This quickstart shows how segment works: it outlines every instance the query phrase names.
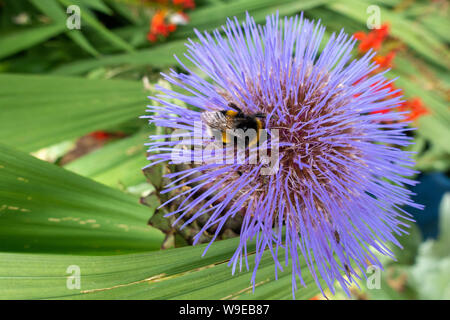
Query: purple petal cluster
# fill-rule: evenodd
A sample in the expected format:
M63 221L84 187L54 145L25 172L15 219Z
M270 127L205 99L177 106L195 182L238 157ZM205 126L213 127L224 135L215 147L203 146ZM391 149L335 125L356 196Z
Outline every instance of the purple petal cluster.
M297 290L297 283L304 285L302 265L306 265L321 291L327 286L333 294L336 281L348 293L348 286L359 278L358 269L364 274L369 266L382 267L374 252L394 256L385 243L390 242L399 245L396 236L406 233L405 220L411 220L404 206L421 207L410 200L411 192L405 187L416 183L408 177L415 174L411 153L401 150L412 142L403 119L403 113L376 113L376 111L396 108L402 100L384 88L389 82L382 73L372 75L377 66L370 62L375 53L369 52L360 59L354 59L351 53L356 40L343 33L327 35L323 26L300 16L280 19L278 14L267 17L265 25L257 25L250 15L241 25L236 18L212 33L196 31L197 40L188 40L186 57L190 68L177 58L184 70L182 74L173 70L163 77L177 90L159 88L161 94L151 98L156 104L149 106L149 121L157 126L171 128L180 132L179 137L189 138L194 146L203 146L208 143L198 135L201 112L227 110L231 101L247 114L265 113L265 128L279 131L279 154L276 173L269 175L260 174L266 163L215 163L203 157L199 148L185 148L183 159L194 164L187 169L166 175L173 181L163 192L179 190L185 199L170 215L175 215L180 219L188 213L192 214L187 224L205 214L210 218L198 235L212 226L217 226L216 237L228 219L237 215L243 215L240 243L230 261L233 271L247 262L247 243L256 239L255 263L252 280L253 284L263 254L273 255L276 274L287 265L292 269L292 291ZM170 139L170 135L153 135L149 144L151 165L173 161L173 151L179 140ZM174 100L182 102L190 108L175 104ZM285 255L279 256L279 248L284 248Z

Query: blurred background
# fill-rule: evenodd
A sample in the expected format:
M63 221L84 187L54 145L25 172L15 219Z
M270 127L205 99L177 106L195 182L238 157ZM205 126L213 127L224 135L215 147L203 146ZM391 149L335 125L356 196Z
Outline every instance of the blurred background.
M374 59L381 71L391 68L388 78L399 78L389 87L395 95L400 88L405 100L399 109L411 111L408 119L417 130L411 133L417 143L409 149L415 153L420 183L413 190L416 194L415 201L425 205L425 211L412 211L417 222L411 229L410 235L402 238L403 250L396 250L398 262L386 261L379 289L369 289L364 285L353 290L353 299L450 299L450 115L449 108L450 56L448 48L450 37L449 0L351 0L125 0L0 0L0 144L24 152L129 195L145 204L154 187L140 170L147 164L144 144L148 135L156 130L138 117L145 113L145 107L156 83L167 86L160 78L160 72L179 68L173 55L183 57L185 39L195 37L193 29L211 31L225 23L227 18L235 16L242 20L247 10L258 22L263 23L266 15L279 11L280 15L294 15L303 11L306 18L322 21L327 28L325 38L342 28L359 39L354 52L356 58L372 48L378 52ZM151 224L166 233L162 249L187 246L193 235L171 230L164 221L155 221ZM231 226L223 238L237 236L236 231ZM333 299L349 299L340 291Z

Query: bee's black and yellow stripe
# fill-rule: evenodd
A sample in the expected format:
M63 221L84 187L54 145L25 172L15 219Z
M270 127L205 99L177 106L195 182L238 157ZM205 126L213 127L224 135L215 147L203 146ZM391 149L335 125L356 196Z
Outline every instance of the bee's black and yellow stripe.
M239 115L239 112L238 111L230 110L226 110L225 113L225 115L233 118Z
M249 116L237 111L233 110L225 110L221 112L226 116L227 120L227 128L232 129L243 129L244 131L248 129L252 129L256 130L256 138L249 142L249 146L259 142L261 129L263 129L263 124L261 120L253 116ZM226 130L222 131L222 142L225 144L230 142Z

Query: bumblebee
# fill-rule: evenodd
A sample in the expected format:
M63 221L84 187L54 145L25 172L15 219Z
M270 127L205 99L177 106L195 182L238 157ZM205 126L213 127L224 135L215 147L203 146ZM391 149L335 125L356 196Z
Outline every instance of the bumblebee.
M200 115L202 120L207 126L211 136L215 130L221 132L222 141L224 145L234 141L234 137L238 140L244 140L249 137L248 146L258 142L259 142L261 131L264 127L265 114L259 113L251 115L246 114L238 107L233 103L231 102L227 105L233 110L225 110L208 112L204 112ZM255 130L256 135L253 137L247 135L249 130Z

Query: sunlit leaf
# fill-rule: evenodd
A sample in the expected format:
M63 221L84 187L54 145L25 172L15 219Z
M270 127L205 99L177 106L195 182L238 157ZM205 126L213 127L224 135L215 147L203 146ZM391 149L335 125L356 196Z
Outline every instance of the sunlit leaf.
M160 231L146 225L153 212L149 208L139 204L135 198L28 155L0 145L0 252L31 252L98 255L145 251L159 249L163 236Z
M65 25L56 24L52 24L52 25L36 27L31 28L24 30L2 35L0 38L0 59L14 54L23 50L29 48L47 40L48 39L57 35L61 33L66 29Z
M90 178L94 180L113 187L118 188L123 190L130 186L134 186L146 181L145 177L141 169L149 163L146 157L146 149L144 145L150 132L146 131L134 135L130 137L113 142L101 148L66 165L65 168L76 173Z
M80 78L70 78L47 76L0 74L0 142L25 151L35 151L41 148L63 141L81 136L95 130L106 129L131 119L136 119L143 114L148 100L140 82L112 80L91 80Z
M279 272L278 280L274 281L274 263L269 251L263 256L256 278L256 284L254 294L250 282L252 273L247 271L237 272L233 277L227 263L238 243L238 238L216 242L202 258L205 245L138 254L103 257L92 257L61 255L0 254L0 299L154 299L234 299L292 299L290 265L283 272ZM305 271L303 276L307 287L301 287L296 293L296 299L308 299L318 294L318 290L309 273ZM80 273L80 288L73 288L72 280L67 277L74 274L68 271L68 266L75 266ZM249 268L253 268L253 254L249 254ZM283 260L284 251L280 250L279 258ZM250 253L254 250L254 243L249 246Z

